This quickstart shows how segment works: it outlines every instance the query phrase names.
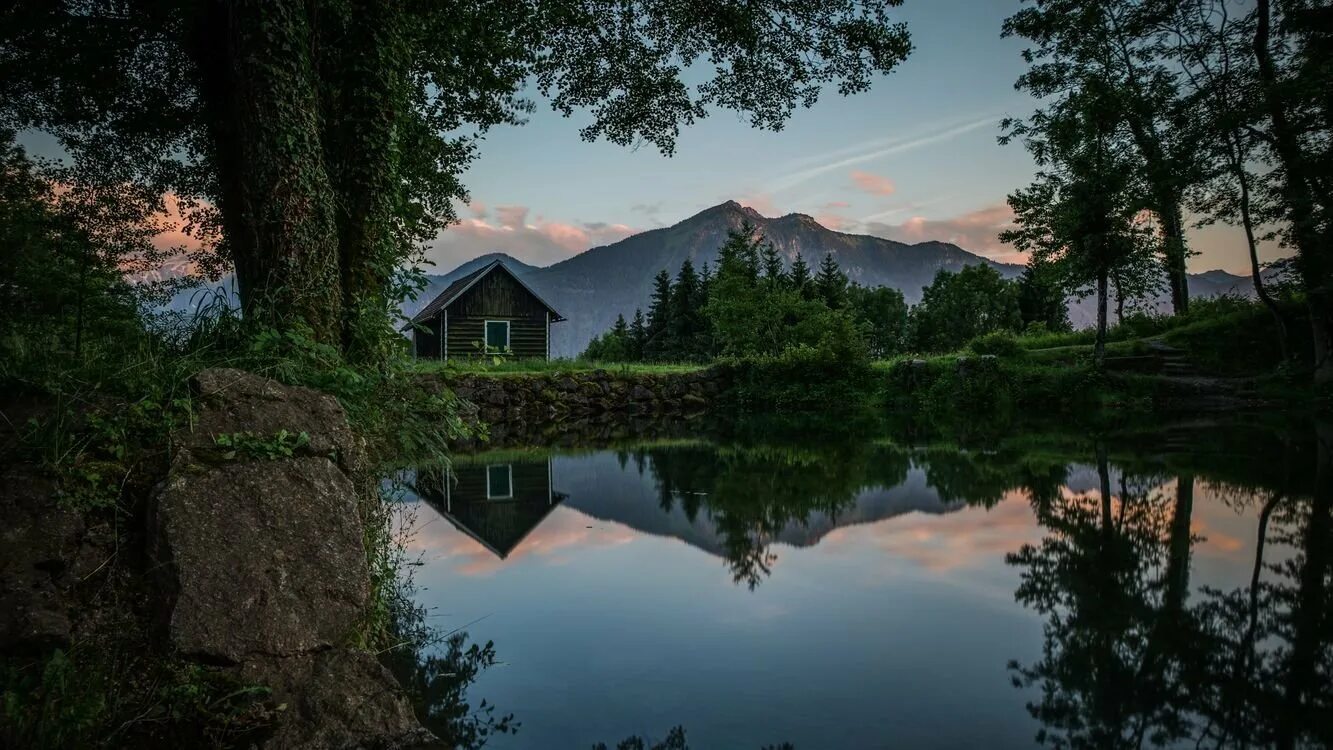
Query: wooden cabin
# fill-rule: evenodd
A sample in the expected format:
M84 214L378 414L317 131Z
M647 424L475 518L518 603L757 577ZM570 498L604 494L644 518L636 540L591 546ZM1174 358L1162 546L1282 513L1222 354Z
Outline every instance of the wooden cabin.
M501 559L507 558L567 495L552 490L551 460L490 462L482 457L474 462L469 458L457 459L450 468L418 473L413 485L418 496L461 531Z
M550 325L565 319L501 261L497 260L454 281L418 313L403 330L411 330L414 355L420 359L448 359L498 355L547 360L550 356Z

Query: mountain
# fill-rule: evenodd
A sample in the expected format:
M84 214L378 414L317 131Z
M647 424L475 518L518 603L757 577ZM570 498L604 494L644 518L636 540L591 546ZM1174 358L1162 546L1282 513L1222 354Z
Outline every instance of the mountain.
M867 286L890 286L901 290L909 303L919 302L921 291L941 268L956 271L968 265L990 264L1008 278L1021 274L1022 266L993 262L948 243L934 242L907 244L872 236L848 234L830 230L803 213L770 218L731 200L703 211L673 226L646 231L608 246L596 247L548 267L533 267L498 253L475 259L442 276L430 277L430 287L403 308L409 316L422 308L452 280L498 257L569 320L552 327L552 353L556 356L573 356L581 352L591 338L610 327L618 314L630 318L636 308L647 308L654 275L665 268L672 276L687 257L698 268L706 262L713 265L728 231L750 221L777 249L788 264L799 255L814 268L830 252L851 280Z

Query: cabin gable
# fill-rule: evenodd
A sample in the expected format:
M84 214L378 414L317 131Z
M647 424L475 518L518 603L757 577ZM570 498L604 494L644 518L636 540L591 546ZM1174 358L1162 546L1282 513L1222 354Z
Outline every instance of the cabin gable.
M497 260L491 265L455 282L425 308L414 320L414 351L418 358L443 359L500 355L522 358L544 359L549 357L550 323L563 319Z

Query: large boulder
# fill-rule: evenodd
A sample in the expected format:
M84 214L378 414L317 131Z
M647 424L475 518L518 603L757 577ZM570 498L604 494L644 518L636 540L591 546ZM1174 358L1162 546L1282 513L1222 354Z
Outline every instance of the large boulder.
M284 430L292 434L307 433L311 442L303 449L307 454L333 457L344 470L356 472L364 469L364 443L350 430L345 412L333 396L308 388L284 385L272 379L238 369L215 368L202 371L193 378L193 385L203 405L193 431L177 434L178 447L197 451L212 449L217 435L246 432L261 436L270 436Z
M242 670L242 676L252 682L269 686L273 703L284 706L283 717L265 747L284 750L324 750L334 748L444 748L443 744L419 724L405 695L387 669L368 653L337 649L297 658L252 660Z
M169 638L180 652L214 661L235 663L257 655L289 656L345 643L366 607L370 588L355 494L351 482L328 458L305 457L286 460L231 463L198 470L178 467L158 491L156 510L156 557L173 590L169 621Z

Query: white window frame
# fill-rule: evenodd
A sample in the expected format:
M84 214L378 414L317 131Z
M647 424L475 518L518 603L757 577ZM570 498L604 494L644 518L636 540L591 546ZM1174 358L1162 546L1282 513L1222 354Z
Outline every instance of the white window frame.
M487 500L503 500L512 499L514 491L513 479L512 464L504 465L487 465L486 470ZM499 495L493 494L491 483L491 470L495 468L500 468L503 467L508 471L508 494L504 495Z
M483 341L484 349L487 353L498 352L502 352L506 350L512 350L512 330L511 321L507 320L495 320L485 319L483 327ZM504 346L497 350L493 350L489 342L489 326L493 323L504 323L506 328L505 342Z

